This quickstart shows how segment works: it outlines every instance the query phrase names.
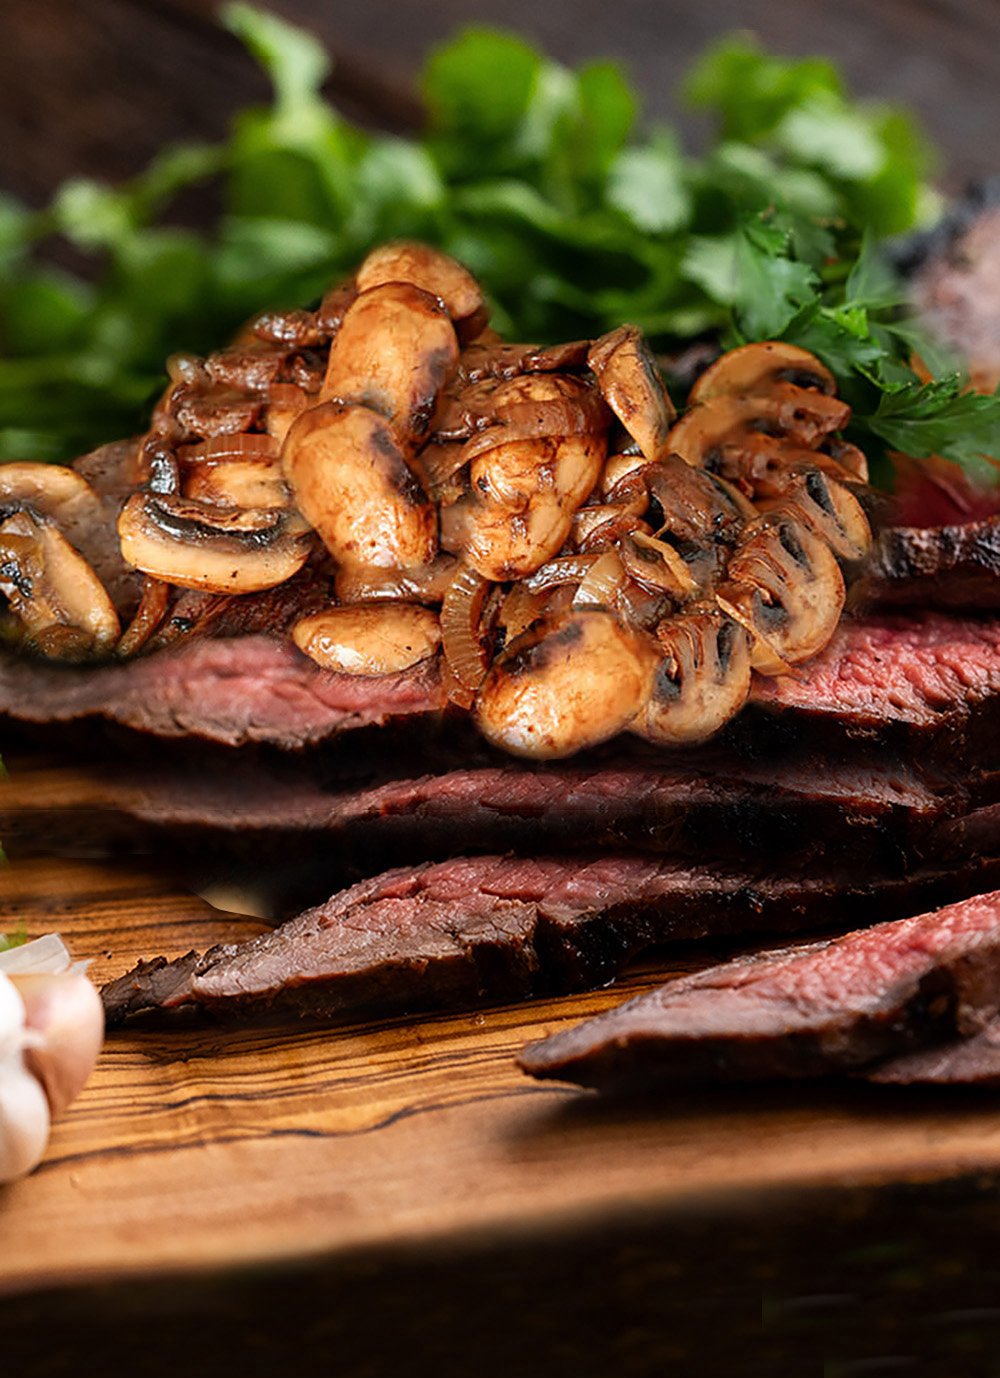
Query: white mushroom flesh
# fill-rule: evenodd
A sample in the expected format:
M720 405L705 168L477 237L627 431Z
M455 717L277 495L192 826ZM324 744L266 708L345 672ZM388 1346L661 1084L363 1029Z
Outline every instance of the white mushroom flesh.
M284 509L224 508L191 498L139 493L127 502L117 525L124 559L150 576L181 587L231 594L257 592L285 582L303 567L312 547L308 528L298 514Z
M635 326L622 326L594 343L588 355L588 365L594 373L606 401L648 461L657 459L664 451L675 413L664 383L652 355L641 334Z
M749 693L751 681L750 635L736 622L717 609L696 611L662 622L656 632L662 655L645 702L630 729L653 743L672 746L690 745L708 739L742 708Z
M289 432L282 454L284 472L299 511L316 530L332 555L340 564L396 568L428 564L437 553L437 513L405 459L388 421L364 407L327 403L303 412Z
M356 284L359 292L392 283L408 283L440 299L463 339L470 339L485 323L486 311L482 291L473 275L456 260L426 245L410 241L396 241L380 247L370 253L356 273Z
M478 728L491 743L513 754L529 758L558 759L603 742L628 726L646 700L656 659L653 649L639 636L624 626L612 612L578 609L534 627L495 661L477 697L475 711Z
M293 638L299 649L324 668L351 675L378 676L402 672L435 653L442 640L438 616L430 609L414 604L388 601L375 604L361 604L335 608L303 618L293 628Z
M439 395L458 362L458 343L452 323L437 299L410 284L393 282L362 292L348 310L332 344L320 400L363 405L390 420L402 444L413 445L425 436L433 419Z

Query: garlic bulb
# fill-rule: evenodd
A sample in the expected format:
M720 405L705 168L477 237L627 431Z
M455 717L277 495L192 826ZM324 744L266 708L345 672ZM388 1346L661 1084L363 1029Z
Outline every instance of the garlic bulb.
M0 1184L28 1174L41 1159L48 1141L51 1116L60 1113L82 1088L94 1066L103 1040L103 1011L97 991L81 970L71 969L68 951L56 934L0 954Z

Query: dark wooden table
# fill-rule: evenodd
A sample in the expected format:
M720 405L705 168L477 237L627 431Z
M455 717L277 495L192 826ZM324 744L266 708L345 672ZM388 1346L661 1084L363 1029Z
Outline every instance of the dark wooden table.
M271 9L312 26L338 56L330 91L349 113L388 126L409 127L419 116L413 77L429 47L465 23L484 22L514 27L544 44L553 55L568 62L606 54L620 57L645 95L649 117L677 116L674 90L678 77L707 42L737 27L757 32L766 45L786 54L826 53L838 59L857 93L914 106L943 152L943 179L951 186L998 171L995 130L1000 122L1000 6L993 0L800 0L790 5L763 0L522 0L272 0ZM4 0L0 68L0 186L37 204L67 175L127 176L168 138L218 134L234 108L264 95L265 84L237 43L216 26L214 4L191 0Z
M29 1183L7 1198L24 1227L6 1247L8 1269L44 1250L45 1211L53 1213L50 1280L0 1302L0 1375L127 1371L130 1375L336 1372L339 1378L589 1375L701 1374L852 1378L873 1374L989 1376L1000 1348L1000 1113L991 1097L900 1095L889 1107L868 1091L830 1088L715 1097L702 1104L578 1108L546 1139L519 1138L517 1152L493 1149L488 1171L508 1178L518 1203L505 1224L490 1213L490 1181L469 1158L450 1191L439 1170L421 1196L417 1156L407 1179L413 1211L441 1201L441 1219L464 1222L430 1244L403 1237L376 1209L393 1165L384 1143L398 1139L423 1152L428 1123L447 1138L451 1115L477 1122L538 1107L510 1070L509 1050L492 1043L481 1058L468 1043L463 1084L484 1078L492 1094L457 1111L445 1097L419 1116L411 1108L422 1082L395 1086L396 1112L376 1134L342 1140L343 1201L317 1217L315 1254L204 1267L220 1183L231 1172L235 1197L269 1203L270 1187L247 1144L236 1154L208 1136L185 1192L186 1167L177 1165L178 1217L144 1218L114 1182L136 1182L161 1150L168 1165L175 1125L214 1126L234 1095L213 1084L198 1090L198 1058L179 1062L176 1079L151 1048L149 1069L175 1088L164 1111L162 1144L151 1134L138 1154L123 1133L97 1174L85 1157L73 1162L97 1099L115 1096L115 1073L148 1055L124 1043L56 1138L58 1164L39 1180L39 1212L33 1216ZM483 20L521 28L568 62L609 53L622 58L645 93L650 117L676 116L675 80L706 41L735 26L753 29L780 52L827 52L841 61L856 92L913 104L944 153L943 182L952 187L1000 168L994 130L1000 122L1000 4L993 0L796 0L734 0L543 3L524 0L274 0L273 9L311 24L339 55L330 92L349 114L389 128L410 129L421 117L413 77L426 49L461 23ZM261 76L200 0L5 0L0 58L0 186L38 205L66 175L129 176L167 139L217 135L234 109L266 94ZM134 875L17 857L0 897L27 906L32 884L64 886L62 914L136 913ZM282 1199L301 1199L297 1175L324 1147L293 1096L278 1111L290 1150L275 1159ZM149 912L183 905L185 924L207 920L152 872L142 882ZM363 1222L345 1247L329 1247L336 1213L354 1195ZM587 1212L558 1211L583 1164L594 1187ZM170 1232L171 1273L148 1268L150 1230ZM642 1161L656 1190L619 1192L621 1164ZM726 1162L700 1148L697 1127L712 1120L725 1127ZM90 1266L122 1228L122 1269ZM346 1081L324 1114L345 1116L353 1104ZM89 1211L107 1224L68 1244ZM126 1075L121 1100L103 1132L131 1112ZM463 1153L460 1125L437 1163ZM525 1011L526 1022L562 1019L565 1010ZM787 1149L797 1168L783 1185L781 1163ZM851 1147L828 1173L832 1144ZM686 1143L685 1171L670 1166Z

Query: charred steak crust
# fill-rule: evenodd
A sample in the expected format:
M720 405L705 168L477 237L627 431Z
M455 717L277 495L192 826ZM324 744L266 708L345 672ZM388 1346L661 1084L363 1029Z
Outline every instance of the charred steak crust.
M857 606L901 606L933 608L1000 610L1000 514L967 523L928 527L893 526L882 529L865 564L865 571L852 590L852 599Z
M856 869L823 876L812 871L778 878L758 872L697 867L632 855L612 855L593 860L575 856L538 858L497 857L463 858L392 871L362 882L251 942L188 954L177 962L146 962L103 989L108 1023L115 1024L128 1015L189 1005L223 1017L255 1019L268 1014L299 1014L327 1020L438 1008L467 1008L600 985L612 979L632 955L673 942L751 932L797 932L806 928L897 913L919 902L970 893L1000 873L1000 862L973 863L961 868L929 868L905 878L857 878Z
M643 1082L808 1077L870 1069L875 1080L917 1080L932 1070L935 1054L913 1051L944 1043L955 1074L962 1059L952 1046L963 1036L981 1037L997 1018L1000 1001L1000 892L992 892L916 917L885 923L829 941L742 958L672 982L596 1018L526 1048L519 1064L534 1077L564 1079L599 1088L635 1085ZM891 1059L882 1074L876 1064Z

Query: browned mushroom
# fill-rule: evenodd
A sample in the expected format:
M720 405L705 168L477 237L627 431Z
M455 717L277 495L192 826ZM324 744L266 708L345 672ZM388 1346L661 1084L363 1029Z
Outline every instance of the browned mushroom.
M765 674L782 674L788 666L811 658L827 645L839 622L846 596L842 573L828 545L799 522L779 513L763 515L746 528L728 568L728 582L717 590L718 605L749 631L754 639L751 655L754 668Z
M654 359L640 331L634 326L625 325L600 338L591 346L587 362L597 379L604 398L648 461L656 459L663 453L675 412Z
M676 746L698 743L715 734L745 703L751 684L750 637L742 626L717 608L699 607L660 623L656 633L663 655L653 678L648 698L631 726L632 731L657 744Z
M304 565L312 546L309 530L299 514L284 509L224 508L173 494L140 493L128 500L119 519L118 530L123 556L131 565L149 575L181 587L226 593L248 593L270 588L286 581Z
M770 393L776 384L789 383L801 389L817 389L830 396L836 392L835 379L828 369L811 353L797 346L780 341L764 341L749 344L726 352L701 374L689 393L689 404L703 403L717 396L748 396Z
M268 433L281 447L293 422L310 403L310 398L302 388L294 384L279 383L272 386L268 392L264 421Z
M333 608L301 619L295 626L292 633L295 645L319 665L343 674L377 676L401 672L433 654L440 643L441 633L437 615L428 608L405 602L381 602Z
M569 535L575 511L588 496L597 481L604 453L603 437L583 434L511 442L494 446L474 459L470 475L473 498L465 511L465 534L462 548L467 562L486 578L497 581L521 578L537 569L559 551Z
M730 477L717 461L730 446L738 453L742 444L750 439L764 446L785 435L798 446L812 450L831 433L846 424L851 412L847 405L822 393L793 389L800 396L792 401L777 392L755 397L719 395L691 407L669 433L669 448L683 457L689 464L705 466Z
M439 299L449 314L461 339L465 341L475 338L486 324L488 313L480 286L471 273L456 260L424 244L408 241L395 241L372 251L357 270L356 283L359 292L392 283L408 283Z
M38 653L59 658L81 659L110 653L120 632L118 616L106 590L86 560L73 548L52 521L25 507L10 504L0 509L0 590L29 645Z
M868 519L857 497L847 488L816 469L789 473L781 496L759 505L761 511L786 513L794 517L825 541L840 559L850 561L861 559L872 546L872 533Z
M518 756L556 760L597 744L625 729L645 702L657 657L649 641L624 626L612 612L596 609L575 609L535 624L494 662L478 695L475 712L478 726L489 742Z
M388 422L367 408L328 403L307 410L293 424L282 451L283 468L297 507L319 535L340 564L400 568L429 564L437 552L436 510L406 462Z
M458 343L449 315L435 297L408 283L390 282L361 293L348 310L331 346L320 400L363 405L387 418L394 426L399 442L413 447L426 435L434 416L438 396L458 362Z

